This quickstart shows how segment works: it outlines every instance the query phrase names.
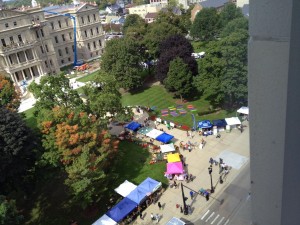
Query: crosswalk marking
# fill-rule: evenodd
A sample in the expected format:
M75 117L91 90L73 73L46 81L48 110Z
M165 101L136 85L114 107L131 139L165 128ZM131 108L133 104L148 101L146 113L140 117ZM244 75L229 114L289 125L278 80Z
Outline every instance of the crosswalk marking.
M229 223L229 219L228 219L224 225L227 225Z
M215 213L216 212L212 212L210 216L207 218L205 222L207 222Z
M207 212L202 216L201 220L203 220L210 211L211 210L207 210Z
M212 224L218 219L219 215L219 213L211 223Z
M226 217L222 217L222 218L218 223L217 225L220 225L225 218Z

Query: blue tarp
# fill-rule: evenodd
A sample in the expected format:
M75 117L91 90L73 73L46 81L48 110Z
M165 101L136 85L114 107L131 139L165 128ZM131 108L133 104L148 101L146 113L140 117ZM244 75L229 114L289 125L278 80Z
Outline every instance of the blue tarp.
M218 120L214 120L212 121L214 126L221 127L226 127L227 123L226 123L225 119L220 119Z
M140 185L139 184L137 188L139 188L145 192L145 193L150 194L154 192L156 190L161 186L161 183L153 179L148 177L149 178L146 178Z
M198 127L201 128L211 128L213 126L209 120L203 120L205 121L201 121L198 123Z
M135 202L138 204L142 203L145 199L147 195L147 192L143 189L138 187L135 189L127 196L125 197Z
M133 121L133 122L130 123L125 126L125 128L129 129L130 130L134 131L138 130L139 127L141 127L141 124L138 123Z
M164 133L156 137L156 141L157 140L164 143L168 143L170 140L174 138L175 137L166 133Z
M112 219L117 222L119 222L124 218L131 212L134 210L137 205L138 204L134 202L126 197L122 200L116 205L107 212L106 215Z

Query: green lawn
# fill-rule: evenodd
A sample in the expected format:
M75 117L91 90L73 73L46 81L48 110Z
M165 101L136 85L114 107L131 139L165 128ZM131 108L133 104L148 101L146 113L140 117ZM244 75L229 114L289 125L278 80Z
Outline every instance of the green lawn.
M68 222L72 219L76 220L81 225L90 225L106 212L105 206L106 204L105 199L92 208L84 212L80 207L70 205L67 190L63 182L63 178L58 171L40 171L41 176L46 175L37 184L36 190L34 190L28 200L24 204L26 215L26 225L46 225L69 224ZM105 195L107 199L114 193L114 189L126 180L134 183L137 185L141 183L145 178L150 177L159 181L166 185L167 185L167 180L163 175L166 169L166 163L163 162L151 165L149 163L151 156L147 149L142 148L136 144L131 142L124 141L120 143L119 150L118 161L115 167L115 173L119 174L118 178L111 183L113 183Z
M181 115L177 117L170 116L161 117L166 120L178 123L182 125L186 125L192 128L192 118L191 114L194 113L196 121L203 120L223 119L223 118L236 115L234 112L228 112L224 110L221 110L215 113L210 114L202 116L198 116L198 112L205 111L209 110L210 105L208 101L202 98L197 100L188 102L183 104L181 104L179 99L174 99L171 94L166 91L163 86L152 86L152 87L144 90L138 93L134 94L127 93L122 96L122 101L123 105L129 106L133 106L138 105L151 107L156 106L155 112L159 117L161 114L161 110L172 106L176 106L178 103L182 105L187 112L187 115ZM187 105L193 105L198 111L192 112L187 109Z
M32 108L27 110L23 112L25 116L25 121L28 127L29 126L31 129L36 130L37 128L37 122L36 118L33 114L33 113L35 109L34 107Z
M83 77L77 79L77 81L81 82L85 82L92 81L94 80L96 75L98 72L99 71L96 71Z

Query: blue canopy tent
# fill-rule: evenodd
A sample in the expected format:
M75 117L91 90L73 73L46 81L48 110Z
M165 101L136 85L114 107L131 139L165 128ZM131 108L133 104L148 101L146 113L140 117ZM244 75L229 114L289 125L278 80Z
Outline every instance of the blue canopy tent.
M138 187L131 192L130 193L127 197L128 198L138 204L142 203L146 198L147 196L147 192L143 189Z
M214 126L221 127L226 127L227 123L226 123L225 119L220 119L218 120L213 120L212 122Z
M134 131L138 130L139 126L140 128L141 126L142 125L136 122L132 121L132 122L126 125L125 124L125 128L129 129L130 130Z
M200 121L198 124L198 127L201 128L211 128L213 126L209 120L202 120L204 121Z
M149 195L154 192L162 185L161 182L159 182L153 179L148 177L149 178L146 178L140 185L139 184L137 188L139 188Z
M164 133L156 137L156 140L164 143L168 143L170 140L174 138L175 137L166 133Z
M106 214L106 215L112 219L117 222L119 222L124 218L131 212L134 210L137 205L138 204L134 202L126 197L125 198L121 200L118 204L111 208Z

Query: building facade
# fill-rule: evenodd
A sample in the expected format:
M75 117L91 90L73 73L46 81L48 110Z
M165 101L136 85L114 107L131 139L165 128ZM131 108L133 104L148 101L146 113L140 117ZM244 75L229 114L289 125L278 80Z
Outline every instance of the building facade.
M102 26L97 6L84 3L76 4L61 6L53 6L41 9L39 6L17 9L18 10L0 10L0 72L5 72L10 75L12 79L16 84L21 86L43 75L59 73L61 67L72 65L74 61L75 50L74 45L74 28L76 28L76 33L77 61L89 61L100 57L103 52L105 44L105 35ZM74 21L70 16L75 18L75 27Z
M145 5L140 5L132 7L129 8L129 14L136 14L140 16L141 18L145 19L145 16L149 13L157 13L163 8L163 4L143 4Z

